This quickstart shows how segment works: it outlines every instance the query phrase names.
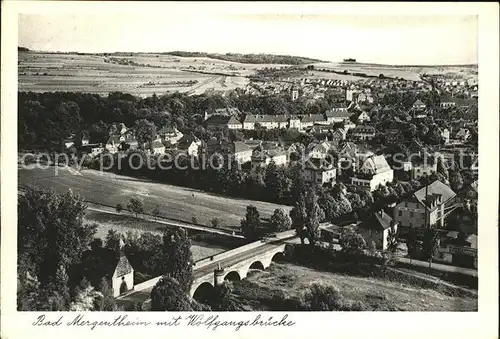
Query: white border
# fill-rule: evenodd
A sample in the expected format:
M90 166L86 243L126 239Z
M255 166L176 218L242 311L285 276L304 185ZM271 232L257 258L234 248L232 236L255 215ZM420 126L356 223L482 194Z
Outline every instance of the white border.
M289 313L289 318L298 323L289 329L277 328L250 328L237 331L226 328L215 331L182 326L166 329L149 327L146 333L143 328L103 328L92 331L87 329L35 328L29 325L38 313L16 313L16 263L17 177L16 173L17 137L16 119L17 105L17 13L40 13L125 12L130 13L158 11L164 10L167 4L157 2L151 3L55 2L15 1L3 1L2 6L2 35L1 170L2 199L1 204L2 229L1 258L1 314L2 338L50 338L54 335L77 338L86 338L90 335L114 335L120 338L136 338L147 334L174 337L214 336L232 338L247 338L259 336L301 338L309 336L342 337L420 338L425 337L484 338L496 337L498 321L498 237L498 126L499 108L498 99L499 49L498 4L492 3L258 3L169 3L169 11L199 15L210 13L314 13L388 15L479 15L479 107L480 111L479 132L480 175L479 180L479 312L471 313L432 312L392 313L371 312L355 313L330 312ZM225 319L252 318L252 313L220 313ZM87 316L97 319L111 318L116 315L112 313L94 313ZM167 313L148 313L147 318L165 319ZM280 318L281 312L272 312L273 318ZM126 313L132 318L134 313Z

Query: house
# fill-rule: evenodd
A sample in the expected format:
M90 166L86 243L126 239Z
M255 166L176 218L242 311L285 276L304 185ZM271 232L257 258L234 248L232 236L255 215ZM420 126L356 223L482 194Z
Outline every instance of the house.
M347 131L345 128L338 128L334 130L331 136L332 142L333 145L337 146L343 141L346 139Z
M87 134L83 134L80 141L82 146L87 145L90 143L90 139L88 135Z
M448 96L442 96L440 99L440 107L443 108L455 107L456 105L456 103L454 99Z
M123 123L114 123L110 126L109 133L110 136L115 135L123 135L130 131L130 129L126 127L127 126Z
M469 234L478 232L478 218L477 203L471 204L470 202L466 202L463 206L460 206L453 210L449 215L448 228L455 231Z
M413 163L412 166L411 175L412 179L418 180L422 177L430 176L432 174L437 172L437 161L431 161L433 160L419 163Z
M233 116L221 115L210 115L204 122L206 128L222 128L226 127L230 129L242 129L243 125L237 118Z
M350 130L349 131L350 135L356 140L370 140L374 138L376 133L376 131L374 127L369 125L357 125L357 126Z
M121 151L125 151L131 149L137 149L138 147L138 143L134 136L130 136L126 138L121 142L119 147L118 150Z
M416 110L426 109L426 105L419 99L418 99L413 103L412 108Z
M257 124L264 128L269 129L284 128L288 128L288 121L289 117L285 115L252 115L248 114L243 121L243 129L254 129Z
M309 144L305 152L309 159L323 159L327 157L328 155L328 151L333 148L335 148L333 144L325 140L323 141L314 141Z
M81 154L86 154L91 156L94 157L102 153L104 150L105 149L101 143L97 143L99 144L89 144L79 147L78 150Z
M105 147L110 153L114 153L118 152L120 145L122 141L125 141L125 137L120 136L116 135L113 135L109 137L107 142L106 143Z
M262 144L253 149L251 157L252 168L260 167L264 167L268 165L273 162L278 166L282 166L288 164L288 156L287 152L278 147L274 148L266 149Z
M346 131L346 132L356 127L356 123L355 125L351 120L349 120L344 123L344 128Z
M442 139L444 140L445 145L450 143L450 131L446 128L438 128L438 130Z
M398 232L397 231L398 224L387 214L382 210L372 213L357 226L357 231L364 239L368 246L373 244L375 249L383 251L387 249L388 245L388 239L391 228L393 228L394 232Z
M427 226L442 228L444 225L444 221L446 216L445 212L452 206L456 195L451 188L437 180L426 187L422 188L414 193L411 197L405 199L397 204L394 209L394 220L398 222L402 231L407 232L411 226L422 231Z
M344 170L351 169L355 171L361 166L358 163L362 164L367 157L374 155L374 153L366 148L359 146L352 142L343 142L339 145L337 154L338 153L339 158L338 161L338 170L337 175L341 173Z
M290 115L288 118L288 128L293 129L301 130L301 122L299 117L297 116Z
M466 142L469 139L470 135L470 130L465 128L460 128L458 132L456 133L455 138L456 139L462 142Z
M175 127L169 124L165 124L157 133L157 134L161 139L164 142L168 142L172 144L176 144L179 139L182 138L183 134Z
M312 161L307 161L304 171L304 180L309 183L321 185L328 184L333 185L336 177L336 169L334 165L326 161Z
M293 128L300 129L300 120L297 116L283 115L255 115L249 114L244 117L243 123L243 129L250 130L254 130L257 124L261 127L268 129L285 128Z
M370 192L375 190L381 185L385 185L389 182L393 182L394 175L393 171L388 164L384 156L382 155L373 155L365 159L364 163L351 179L351 183L366 189L370 191Z
M232 154L235 160L240 164L246 163L251 161L252 159L252 155L253 151L251 147L241 141L235 141L237 142L233 142L232 149Z
M68 138L63 140L63 146L68 149L72 146L76 144L75 143L74 136Z
M473 99L453 98L454 97L444 96L440 98L440 107L445 108L453 107L464 108L472 107L476 105L477 105L477 100Z
M157 138L151 142L151 148L150 150L151 154L164 154L165 152L165 147L160 138Z
M201 142L196 136L192 135L185 135L177 141L177 148L180 150L184 151L187 155L195 157L197 157L202 143Z
M370 117L366 111L361 111L361 112L357 114L357 117L355 114L355 121L359 123L359 124L363 124L365 122L370 121Z
M328 124L338 123L343 122L349 121L352 114L352 113L348 111L348 106L344 103L335 103L333 107L325 112L326 119Z
M441 237L440 246L438 249L438 258L455 266L460 266L472 268L477 268L477 259L478 255L477 240L477 234L475 233L470 234L462 232L450 231L443 237Z
M327 125L328 123L323 114L309 114L308 115L304 115L301 120L301 129L304 130L309 127L311 127L316 124L323 124Z

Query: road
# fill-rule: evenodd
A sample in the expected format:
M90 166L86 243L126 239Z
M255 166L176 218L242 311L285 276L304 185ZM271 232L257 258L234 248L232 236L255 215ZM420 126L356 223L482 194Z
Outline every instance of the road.
M449 272L459 273L467 275L476 277L478 276L477 271L477 270L461 267L441 264L437 263L432 263L432 264L431 268L442 271ZM412 259L411 260L411 265L417 266L424 267L428 268L429 266L428 262ZM410 259L408 258L398 258L399 261L405 263L410 264Z
M242 261L255 256L259 255L279 246L280 246L284 243L282 241L278 241L260 246L235 255L225 259L220 260L197 269L195 265L194 272L194 278L196 279L211 273L220 266L222 268L229 267Z
M156 218L145 215L141 215L141 219L169 226L173 226L178 227L200 231L206 232L228 236L239 238L245 238L241 235L237 235L230 231L197 225L167 220L161 220L164 218L160 218L154 219ZM98 205L88 202L89 206L86 209L90 210L113 215L121 215L123 214L112 210L111 208L103 207L94 207Z

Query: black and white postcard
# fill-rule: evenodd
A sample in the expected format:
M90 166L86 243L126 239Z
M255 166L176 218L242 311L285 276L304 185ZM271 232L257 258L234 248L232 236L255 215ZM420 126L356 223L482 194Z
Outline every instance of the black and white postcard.
M497 301L498 147L498 4L291 3L57 2L5 1L2 13L2 338L117 336L127 338L150 333L164 336L305 337L314 330L340 337L493 337L498 314Z

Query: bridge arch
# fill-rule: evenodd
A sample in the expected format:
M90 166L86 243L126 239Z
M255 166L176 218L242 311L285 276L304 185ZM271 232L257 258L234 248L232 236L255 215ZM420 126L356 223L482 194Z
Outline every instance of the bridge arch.
M283 262L285 260L285 256L284 252L277 252L272 256L271 261L272 262Z
M193 296L193 300L194 299L199 302L205 304L209 304L210 300L213 295L214 287L211 283L207 282L203 282L198 286L194 292Z
M236 271L232 271L225 275L224 280L233 281L237 281L241 280L240 274Z
M264 270L265 270L264 264L260 261L256 261L252 263L249 267L249 269Z

